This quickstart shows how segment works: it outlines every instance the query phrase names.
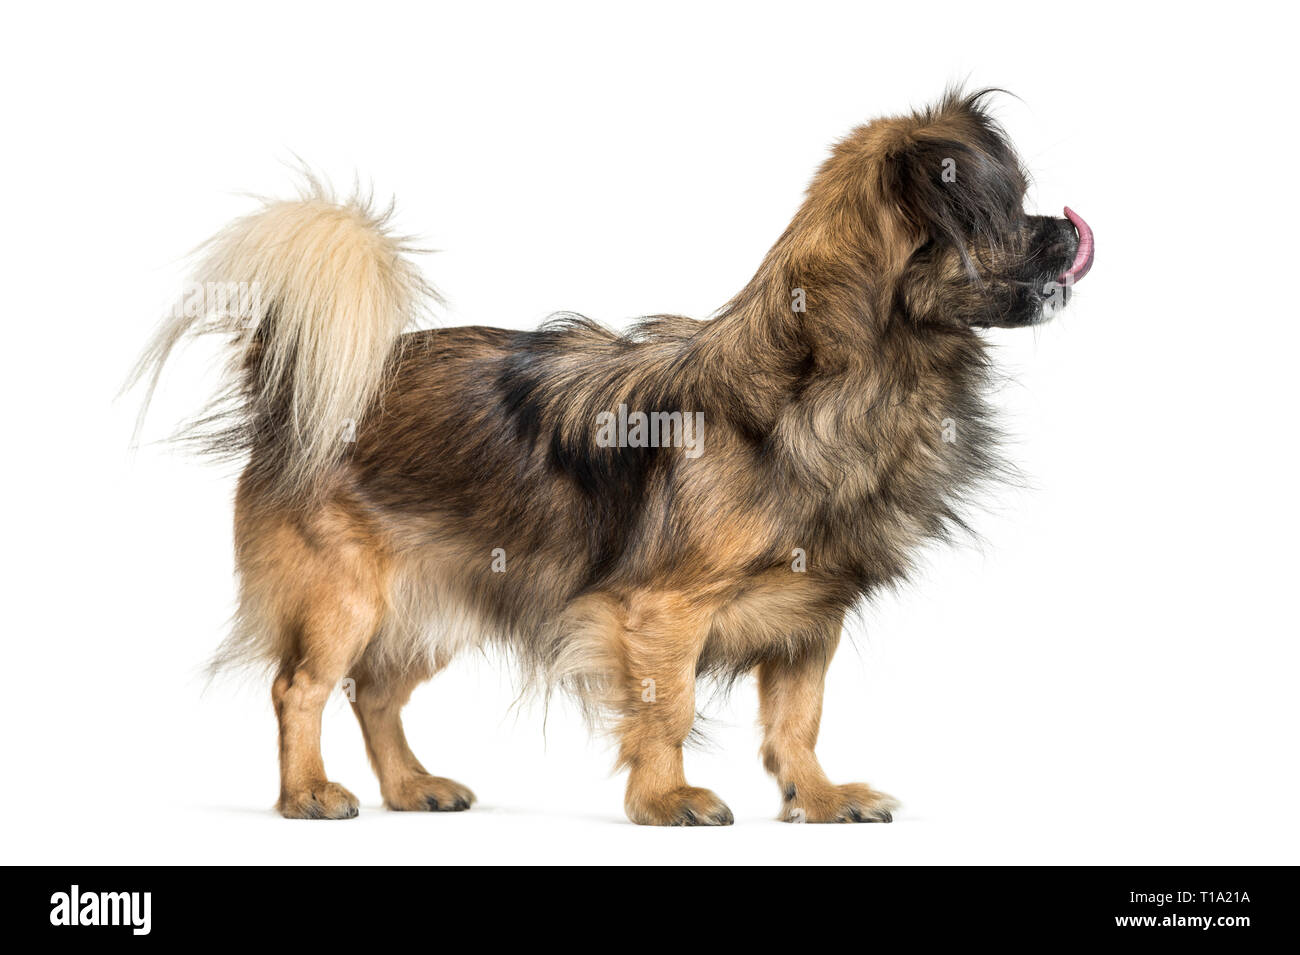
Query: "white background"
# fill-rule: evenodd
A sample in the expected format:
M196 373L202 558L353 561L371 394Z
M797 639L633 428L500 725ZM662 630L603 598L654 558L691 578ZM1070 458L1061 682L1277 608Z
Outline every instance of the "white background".
M1182 7L809 4L777 5L430 7L239 4L10 10L0 65L4 104L4 502L3 858L17 863L412 862L1297 863L1295 540L1296 203L1291 28L1238 4L1213 22ZM690 780L718 790L738 816L732 829L653 830L627 824L607 742L589 741L570 707L510 709L513 683L501 661L464 659L417 693L407 715L412 744L430 770L466 781L481 799L469 814L386 813L353 718L340 697L326 711L327 769L364 803L355 822L288 822L275 815L276 745L267 689L257 681L204 683L200 671L234 605L229 516L233 474L154 447L127 452L138 396L112 401L133 358L181 286L184 253L251 203L238 193L285 193L294 153L345 186L356 173L400 199L400 225L443 251L422 266L451 302L441 321L531 327L555 309L576 309L613 325L649 311L707 315L743 284L787 221L828 145L864 119L921 104L965 79L1014 91L996 106L1037 179L1030 202L1045 214L1070 204L1096 228L1097 264L1062 320L1038 330L990 332L1009 382L997 395L1031 489L1001 493L975 519L984 543L930 553L917 580L870 608L831 673L820 755L837 781L864 780L904 800L894 826L792 826L775 823L779 793L758 764L753 683L711 707L714 748L687 755ZM194 347L174 367L147 430L156 439L205 398L216 353Z

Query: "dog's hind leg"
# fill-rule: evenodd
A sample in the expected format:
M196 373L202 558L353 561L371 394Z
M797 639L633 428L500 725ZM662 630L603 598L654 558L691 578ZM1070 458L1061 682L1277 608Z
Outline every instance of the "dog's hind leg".
M358 799L344 787L327 779L320 750L321 719L326 701L373 630L373 621L368 615L355 616L337 605L328 610L316 606L310 622L304 625L300 641L306 649L301 658L282 667L273 684L272 695L279 727L281 784L277 809L287 818L350 818L358 815Z
M246 498L237 500L237 538L243 593L241 614L267 642L260 650L278 660L279 669L271 690L279 728L280 792L277 808L286 818L350 818L358 814L358 801L347 789L327 779L320 750L321 717L328 698L377 632L385 607L385 562L377 544L367 533L363 519L339 505L323 505L307 513L286 514L254 507Z
M342 786L327 779L320 750L321 718L327 699L376 630L379 608L349 601L342 594L316 595L300 632L301 657L283 667L274 682L272 694L279 726L280 744L281 789L277 809L287 818L351 818L358 814L357 798Z
M828 633L824 641L807 645L795 658L775 657L761 664L758 671L760 714L764 735L761 752L765 768L778 779L784 800L781 819L791 822L891 822L896 800L863 784L834 785L826 776L814 752L819 731L826 671L839 639L838 621L834 633Z
M407 742L399 713L416 686L434 674L441 666L422 664L400 670L391 670L363 662L354 674L356 696L353 707L361 727L370 761L379 779L385 805L392 810L457 811L468 809L477 798L469 788L453 780L429 774L415 757Z

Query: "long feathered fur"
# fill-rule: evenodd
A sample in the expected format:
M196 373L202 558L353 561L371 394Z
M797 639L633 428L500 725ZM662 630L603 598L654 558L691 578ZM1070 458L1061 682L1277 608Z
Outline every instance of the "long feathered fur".
M212 403L177 436L207 452L238 458L255 447L274 448L278 490L288 499L308 491L342 454L356 424L368 410L397 354L401 333L419 323L439 297L411 261L412 241L391 231L393 205L380 209L359 189L342 202L320 179L305 173L297 199L264 202L258 211L232 222L196 250L197 263L186 296L160 326L133 371L127 386L149 382L140 415L143 419L167 359L181 342L209 334L223 337L230 352L223 387Z

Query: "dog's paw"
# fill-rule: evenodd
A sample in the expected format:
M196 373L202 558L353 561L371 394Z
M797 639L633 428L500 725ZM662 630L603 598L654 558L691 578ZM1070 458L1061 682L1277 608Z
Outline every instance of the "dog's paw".
M644 797L629 797L626 806L628 818L638 825L676 826L725 826L733 824L735 818L728 806L709 789L685 786Z
M278 811L286 818L299 819L349 819L359 815L359 804L357 798L345 788L333 782L323 781L301 790L282 794L277 807Z
M391 792L385 793L385 804L389 809L399 811L423 811L450 812L467 810L476 800L475 794L467 787L451 779L423 774L406 777Z
M897 800L864 784L848 784L833 786L800 788L790 783L784 791L784 803L780 817L782 821L800 823L888 823L893 821L892 812L900 806Z

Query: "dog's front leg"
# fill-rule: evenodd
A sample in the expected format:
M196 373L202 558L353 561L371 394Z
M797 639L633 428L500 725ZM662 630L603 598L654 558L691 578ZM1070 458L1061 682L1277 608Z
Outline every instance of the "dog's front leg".
M838 621L834 630L824 641L806 646L794 659L783 657L768 660L759 666L760 715L764 736L761 752L765 768L777 778L783 794L782 820L790 822L890 822L897 801L863 784L834 785L826 776L815 754L822 708L826 669L839 641Z
M620 740L620 764L630 770L625 800L626 814L634 823L648 825L730 825L735 819L726 804L712 791L687 785L683 764L683 746L695 719L695 688L697 664L708 633L708 620L694 601L678 595L643 595L629 601L618 639L622 667L619 705L623 715L617 729Z

